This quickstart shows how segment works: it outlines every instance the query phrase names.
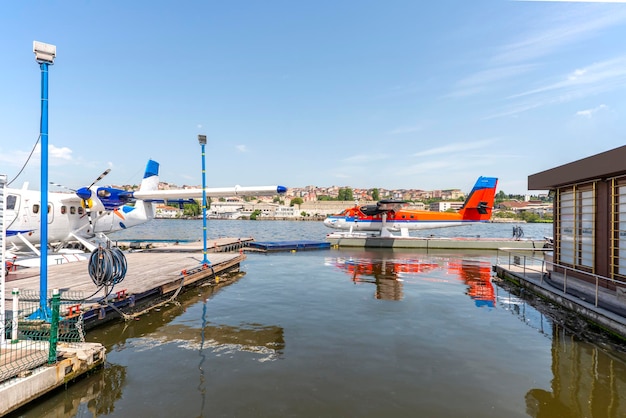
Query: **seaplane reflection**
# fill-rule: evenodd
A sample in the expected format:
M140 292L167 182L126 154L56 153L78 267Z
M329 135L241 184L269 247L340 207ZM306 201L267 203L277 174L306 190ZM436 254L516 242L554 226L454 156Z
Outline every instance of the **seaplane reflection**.
M402 275L419 273L429 271L437 267L437 264L422 262L416 259L380 259L349 257L348 258L339 257L326 259L326 264L332 264L348 273L355 284L368 283L376 284L375 298L379 299L399 301L403 298Z
M325 263L334 265L349 274L355 284L362 283L371 283L376 285L375 297L379 299L400 301L403 297L403 283L408 277L420 275L425 279L424 274L443 269L447 274L454 275L468 286L467 294L475 303L477 307L494 307L496 298L491 279L491 265L489 261L477 259L464 259L442 258L433 263L430 257L426 261L415 258L406 258L395 255L391 258L384 258L355 257L346 257L328 258Z
M447 267L450 274L456 274L468 287L467 294L475 303L476 307L486 307L491 308L495 307L496 298L494 288L491 279L491 263L485 260L471 259L464 259L460 260L450 260Z

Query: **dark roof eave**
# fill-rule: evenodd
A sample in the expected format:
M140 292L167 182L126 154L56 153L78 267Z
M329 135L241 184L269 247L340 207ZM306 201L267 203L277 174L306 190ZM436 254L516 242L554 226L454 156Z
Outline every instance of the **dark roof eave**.
M626 160L626 146L622 146L611 150L563 165L528 176L528 190L547 190L554 189L560 186L582 182L599 178L613 177L620 174L626 174L626 168L624 164Z

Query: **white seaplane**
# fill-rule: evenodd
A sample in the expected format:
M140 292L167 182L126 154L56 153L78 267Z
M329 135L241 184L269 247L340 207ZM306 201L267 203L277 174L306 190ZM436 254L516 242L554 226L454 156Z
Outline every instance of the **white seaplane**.
M48 245L54 254L49 256L48 264L53 264L82 260L88 257L84 252L65 248L70 243L92 251L106 241L106 234L142 224L154 218L158 202L177 200L181 202L203 198L203 189L199 188L192 189L158 190L159 179L158 175L159 163L149 159L139 190L134 192L110 187L99 187L95 185L111 170L106 171L88 187L83 187L73 192L48 192ZM27 184L21 189L7 188L5 192L6 206L5 214L7 259L18 254L30 253L39 256L41 205L41 192L29 189ZM235 186L222 188L205 188L206 197L252 196L270 196L286 192L286 186L271 186L249 187ZM16 261L16 265L26 265Z

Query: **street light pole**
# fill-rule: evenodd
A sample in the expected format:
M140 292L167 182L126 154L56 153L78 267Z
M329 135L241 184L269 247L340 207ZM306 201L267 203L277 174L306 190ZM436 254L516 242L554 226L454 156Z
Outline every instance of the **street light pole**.
M207 141L206 135L198 135L198 140L201 146L202 156L202 190L203 188L202 197L202 207L203 229L203 259L201 263L204 265L209 265L210 263L207 257L207 233L206 194L206 181L205 158L205 148Z
M48 236L48 122L48 67L53 64L54 59L56 55L56 46L36 41L33 42L33 51L40 66L41 72L41 120L40 124L41 158L41 176L40 221L40 308L34 315L39 319L51 320L51 313L47 301L47 264L48 254L47 250Z

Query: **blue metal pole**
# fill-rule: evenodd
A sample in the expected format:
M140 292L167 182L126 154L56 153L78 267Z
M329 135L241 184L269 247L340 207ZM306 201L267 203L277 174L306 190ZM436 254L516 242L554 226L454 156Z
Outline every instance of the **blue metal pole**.
M41 74L41 124L40 128L41 134L41 184L40 227L40 313L40 319L49 319L51 316L47 301L47 264L48 254L47 250L48 236L48 71L49 63L40 62Z
M207 227L206 204L206 181L205 158L205 145L201 143L202 157L202 186L203 190L202 197L202 206L203 228L203 257L202 264L210 264L210 263L207 257Z

